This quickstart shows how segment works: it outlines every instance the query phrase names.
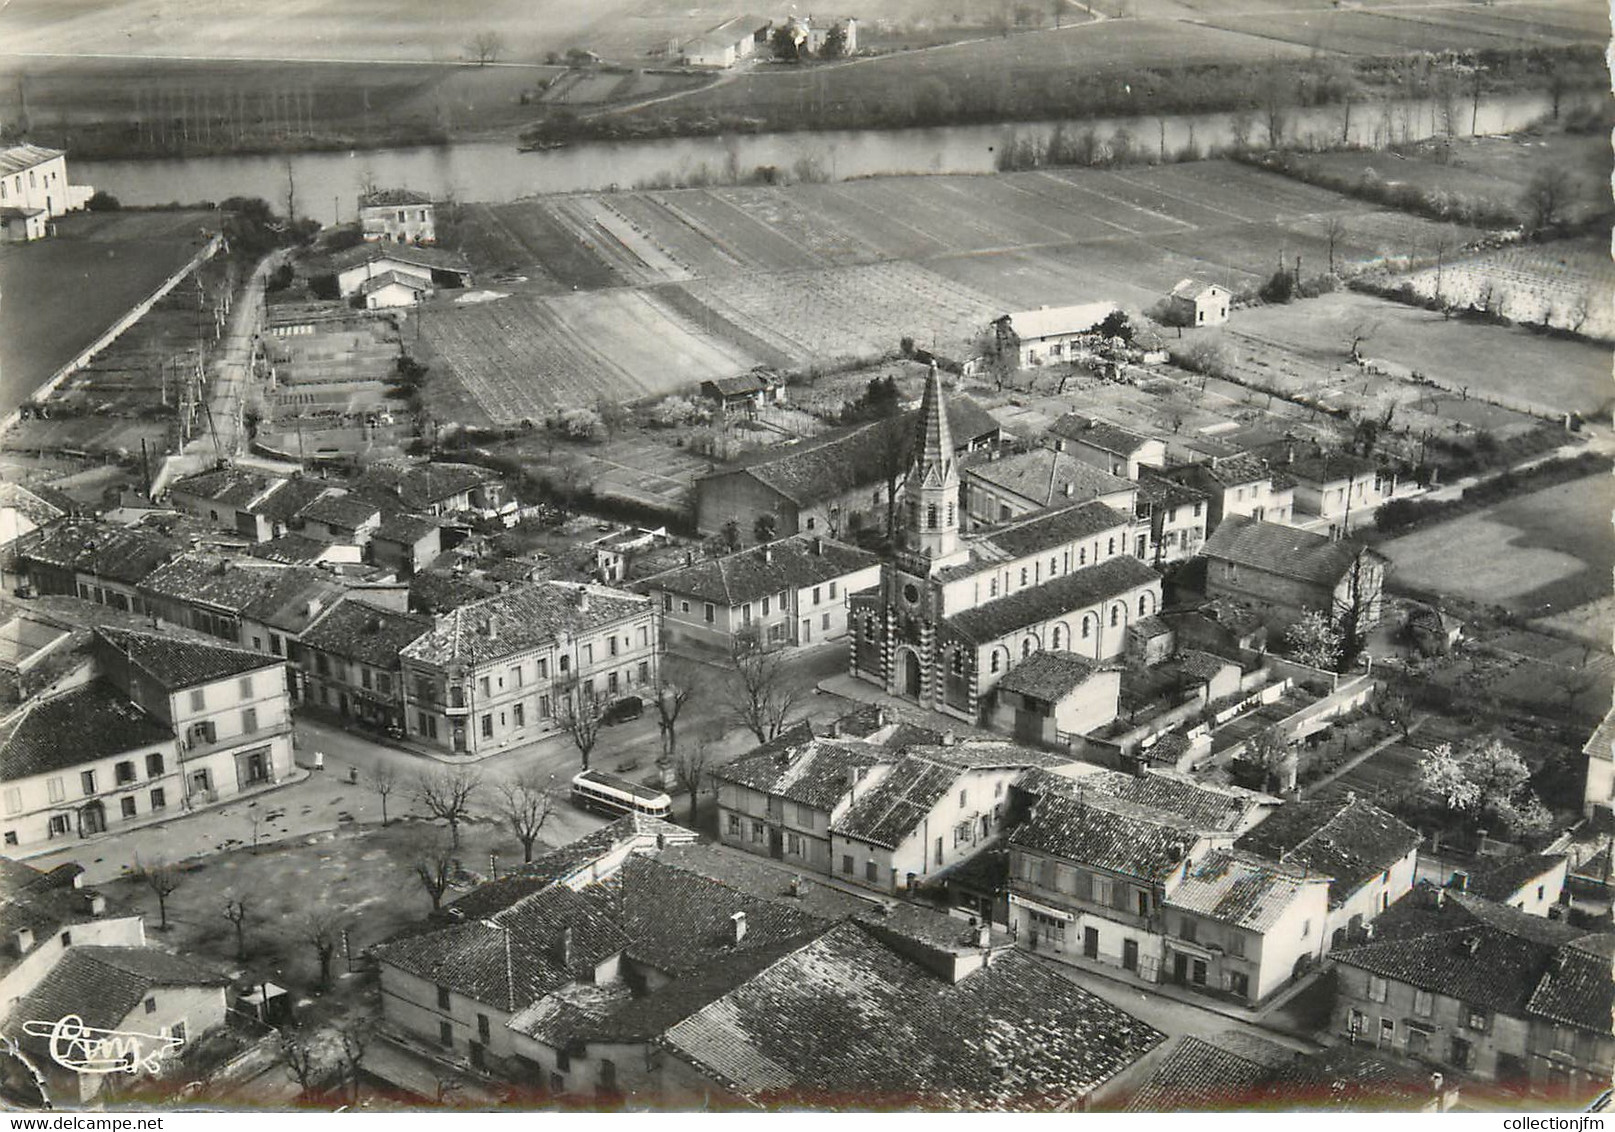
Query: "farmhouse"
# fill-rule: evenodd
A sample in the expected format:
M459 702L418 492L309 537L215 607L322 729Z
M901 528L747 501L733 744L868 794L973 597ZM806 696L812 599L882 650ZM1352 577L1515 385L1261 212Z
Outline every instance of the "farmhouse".
M1001 347L1010 343L1018 352L1018 363L1022 368L1062 362L1072 359L1074 345L1096 339L1098 326L1118 308L1113 301L1100 302L1053 308L1047 307L1005 315L995 321L996 335Z
M1135 518L1096 501L1034 513L993 530L960 536L958 515L959 465L939 382L934 372L927 384L904 488L907 526L905 549L883 566L880 589L852 598L852 674L927 708L975 723L989 707L988 694L1015 661L1043 648L1072 651L1093 659L1109 659L1124 650L1129 625L1160 610L1161 578L1139 560L1149 549L1135 538Z
M701 384L700 391L703 397L715 403L724 413L739 412L755 415L756 410L769 404L783 403L786 395L786 386L767 371L754 371L745 374L705 381Z
M702 559L640 581L632 588L650 596L662 609L662 629L667 643L689 643L727 650L739 634L751 634L764 646L805 645L840 639L848 633L847 605L850 595L879 584L881 559L873 553L815 535L798 535L718 558Z
M1205 542L1200 554L1207 560L1206 595L1213 599L1228 599L1245 603L1259 613L1273 631L1281 631L1312 611L1324 613L1331 621L1353 620L1355 629L1379 623L1386 558L1378 552L1352 542L1337 541L1325 535L1258 520L1234 517L1226 519Z
M366 243L339 253L332 258L332 268L337 280L339 292L345 299L360 293L367 281L393 273L418 279L424 278L437 287L465 287L471 283L471 268L461 254L427 246L380 243Z
M0 148L0 224L6 240L27 241L48 235L50 220L84 207L93 192L90 186L69 185L64 151L26 144Z
M1610 976L1615 937L1543 919L1466 894L1424 887L1380 920L1373 941L1333 954L1338 989L1331 1027L1340 1040L1375 1046L1384 1053L1436 1065L1566 1103L1584 1102L1609 1086L1609 1066L1615 1062L1615 982Z
M1138 480L1141 467L1161 468L1166 463L1166 447L1164 441L1141 434L1111 422L1074 413L1068 413L1059 418L1050 428L1050 435L1064 442L1064 449L1075 457L1115 476L1129 480Z
M1342 537L1365 522L1372 522L1374 511L1394 494L1397 480L1394 470L1369 458L1346 452L1326 452L1318 448L1296 451L1293 445L1286 445L1277 466L1294 482L1295 502L1293 522L1308 529L1325 530L1330 538Z
M1195 327L1223 325L1228 321L1231 295L1226 289L1213 283L1207 283L1193 279L1184 279L1175 285L1167 297L1168 311L1174 324L1182 326Z
M1124 514L1134 513L1137 494L1135 485L1064 452L1065 441L1058 439L1052 447L1038 447L1026 452L1005 454L994 448L962 466L961 491L966 531L997 524L1047 508L1098 500Z
M648 598L601 586L540 582L463 605L440 617L432 630L401 651L409 737L445 753L464 756L483 755L558 733L570 711L585 712L635 691L655 688L660 658L658 611Z
M679 50L680 61L686 66L720 68L727 68L744 59L751 57L759 43L765 42L772 22L767 18L748 15L740 15L727 20L699 36L684 43Z
M1294 508L1294 481L1287 475L1270 467L1267 460L1251 455L1240 455L1213 458L1208 462L1175 466L1164 469L1158 474L1172 481L1205 493L1208 501L1206 530L1213 533L1227 516L1242 516L1274 523L1290 523Z
M752 530L759 515L774 516L778 534L818 533L837 538L868 528L884 528L893 495L899 491L909 464L908 453L919 413L910 413L830 433L789 447L768 449L734 467L696 480L698 528L704 533L718 533L732 519L744 533ZM983 449L997 440L1001 429L992 416L968 398L961 397L948 407L950 431L959 453Z
M406 189L379 189L361 195L359 199L359 214L364 240L414 244L435 244L435 206L430 195Z
M398 270L390 270L365 279L359 285L358 292L366 309L373 310L415 305L432 294L432 283L429 276L413 272Z

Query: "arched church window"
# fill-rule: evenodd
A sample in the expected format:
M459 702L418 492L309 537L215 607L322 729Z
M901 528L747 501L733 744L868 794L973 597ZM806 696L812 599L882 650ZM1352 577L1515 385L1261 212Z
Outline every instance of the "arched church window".
M934 530L938 528L938 508L936 504L929 504L927 510L927 528Z
M1061 648L1061 630L1058 625L1052 629L1051 644L1052 649L1057 650Z

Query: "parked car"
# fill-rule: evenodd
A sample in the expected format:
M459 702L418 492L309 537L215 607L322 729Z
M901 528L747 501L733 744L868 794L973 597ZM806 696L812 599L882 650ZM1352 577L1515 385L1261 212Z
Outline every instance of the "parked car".
M602 722L608 726L637 719L643 714L643 702L639 696L626 696L615 701L609 705L603 714Z

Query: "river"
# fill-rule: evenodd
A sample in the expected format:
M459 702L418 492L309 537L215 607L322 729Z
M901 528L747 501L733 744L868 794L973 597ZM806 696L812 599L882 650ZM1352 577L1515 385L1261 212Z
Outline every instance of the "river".
M732 182L765 165L833 181L883 175L988 173L996 170L1002 148L1016 139L1047 142L1057 123L1036 122L893 130L806 132L586 143L544 152L519 152L512 142L472 142L406 149L74 163L75 179L102 188L132 206L219 201L232 196L261 196L283 209L290 180L298 213L329 223L354 220L359 187L366 183L405 187L463 201L502 202L533 195L697 182ZM1448 122L1458 136L1513 132L1549 114L1547 96L1532 94L1482 98L1477 108L1461 98L1447 113L1432 99L1355 103L1348 119L1341 105L1288 110L1285 143L1339 143L1345 126L1353 142L1374 147L1446 133ZM1126 129L1136 150L1147 157L1197 144L1201 151L1233 144L1241 131L1238 114L1208 114L1087 120L1062 123L1069 137L1091 128L1104 140ZM1266 140L1266 125L1261 115L1245 114L1245 131L1252 141Z

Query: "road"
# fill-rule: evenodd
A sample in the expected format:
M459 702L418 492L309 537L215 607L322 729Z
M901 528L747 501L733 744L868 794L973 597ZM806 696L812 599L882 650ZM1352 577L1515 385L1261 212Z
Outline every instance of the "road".
M251 378L251 359L262 324L265 288L269 274L279 265L285 252L274 251L260 261L232 308L222 348L216 358L210 393L211 431L198 435L185 448L186 453L211 458L220 450L226 458L239 455L244 448L245 432L242 419ZM215 450L215 433L218 446Z

